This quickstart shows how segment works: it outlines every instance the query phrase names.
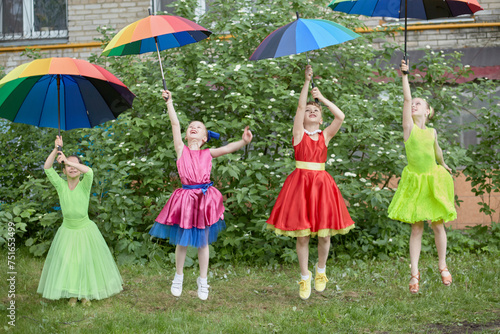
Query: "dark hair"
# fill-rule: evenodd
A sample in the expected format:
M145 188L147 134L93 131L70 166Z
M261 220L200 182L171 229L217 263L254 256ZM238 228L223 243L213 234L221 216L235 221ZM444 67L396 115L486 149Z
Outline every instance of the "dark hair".
M78 163L83 164L83 162L80 157L75 154L71 155L70 155L65 158L68 158L73 157L77 158L78 162ZM65 163L64 165L63 163L62 169L65 169L66 167Z
M319 108L320 112L322 112L322 108L320 104L314 101L310 101L306 103L306 107L307 105L311 105L315 106Z

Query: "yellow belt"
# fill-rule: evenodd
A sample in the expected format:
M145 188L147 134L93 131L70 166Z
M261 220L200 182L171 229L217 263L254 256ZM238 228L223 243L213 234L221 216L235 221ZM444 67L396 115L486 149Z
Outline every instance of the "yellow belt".
M302 169L313 170L321 171L325 170L325 163L319 163L300 161L296 161L296 168Z

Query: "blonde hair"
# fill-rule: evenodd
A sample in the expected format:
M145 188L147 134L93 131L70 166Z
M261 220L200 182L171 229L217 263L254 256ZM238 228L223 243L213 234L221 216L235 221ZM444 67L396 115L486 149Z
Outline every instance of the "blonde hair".
M427 116L427 120L431 120L434 116L435 112L433 107L429 105L430 104L426 101L428 100L421 99L426 103L428 110L429 108L429 115Z

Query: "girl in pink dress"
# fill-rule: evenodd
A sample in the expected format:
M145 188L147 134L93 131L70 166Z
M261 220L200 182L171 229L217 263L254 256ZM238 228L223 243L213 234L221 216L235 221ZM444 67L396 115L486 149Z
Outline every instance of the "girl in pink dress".
M188 245L198 248L200 275L197 280L198 288L198 297L203 300L208 299L208 292L207 275L209 259L209 244L217 240L218 233L225 228L224 215L224 208L222 194L215 188L210 180L210 176L212 165L212 159L238 150L251 142L253 135L246 126L241 140L226 145L219 148L200 149L211 137L217 138L218 134L208 131L202 122L194 121L189 124L186 134L187 146L183 142L179 122L173 105L171 93L167 90L161 93L167 104L168 113L171 123L175 150L177 154L177 167L183 187L175 190L156 219L154 224L149 233L153 236L164 239L169 239L170 243L176 245L176 273L171 288L172 294L177 297L182 294L183 270Z

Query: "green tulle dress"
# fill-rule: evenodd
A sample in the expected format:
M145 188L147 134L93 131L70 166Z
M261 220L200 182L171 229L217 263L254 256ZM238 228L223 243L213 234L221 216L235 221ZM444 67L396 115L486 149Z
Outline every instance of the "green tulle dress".
M435 138L435 131L431 128L421 129L415 124L405 145L408 164L404 169L396 192L388 208L388 216L392 219L408 223L414 223L422 221L430 221L435 222L443 220L445 222L455 220L457 216L454 204L454 190L453 179L446 169L436 163L434 146Z
M89 219L88 214L89 200L93 177L92 169L85 173L83 178L73 190L69 189L67 181L62 179L53 168L45 170L46 175L57 191L63 216L63 222L56 234L49 250L43 269L37 292L47 299L55 299L75 297L79 299L103 299L122 291L123 281L109 249L95 223Z

